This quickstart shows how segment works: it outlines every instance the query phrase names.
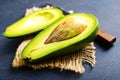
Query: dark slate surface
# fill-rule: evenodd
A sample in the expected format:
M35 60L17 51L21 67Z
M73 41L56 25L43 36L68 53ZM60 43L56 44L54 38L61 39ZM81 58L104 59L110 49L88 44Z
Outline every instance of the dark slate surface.
M0 0L0 80L119 80L120 78L119 74L120 74L120 29L120 5L120 0ZM96 58L97 62L94 68L90 68L90 66L86 64L87 65L84 65L86 69L86 72L83 74L77 74L73 72L67 71L60 72L58 69L52 70L47 69L35 70L30 69L26 68L19 68L15 69L11 67L12 60L14 56L15 51L17 47L21 41L21 39L10 39L4 38L2 34L7 26L11 24L15 21L19 19L24 15L26 8L30 8L33 6L42 6L45 2L49 2L58 6L60 6L66 9L67 10L73 10L76 12L80 12L91 13L98 17L101 27L105 31L117 37L117 40L112 47L106 48L106 45L100 45L105 43L99 43L95 41L96 51Z

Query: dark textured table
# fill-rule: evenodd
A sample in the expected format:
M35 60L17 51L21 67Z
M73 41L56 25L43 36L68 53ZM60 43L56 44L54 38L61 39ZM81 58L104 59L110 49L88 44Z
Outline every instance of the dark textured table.
M120 80L120 34L120 0L0 0L0 80ZM19 69L12 68L11 64L15 53L15 51L18 45L19 45L21 41L20 37L19 39L10 39L4 38L2 34L7 26L11 24L22 17L24 15L26 8L30 8L33 6L42 6L45 2L49 2L58 6L61 6L67 10L73 10L76 12L80 12L91 13L98 17L101 27L103 30L111 34L116 36L117 40L111 47L107 47L107 45L102 45L105 43L100 43L96 41L95 40L96 52L96 60L97 62L94 68L91 68L88 64L84 65L86 69L85 73L83 74L77 74L73 72L69 71L64 71L60 72L60 71L56 69L54 70L44 69L38 70L34 70L26 68L17 68Z

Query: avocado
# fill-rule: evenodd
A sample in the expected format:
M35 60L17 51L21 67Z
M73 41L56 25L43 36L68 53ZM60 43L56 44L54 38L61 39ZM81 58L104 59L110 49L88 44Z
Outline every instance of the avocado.
M45 29L35 36L31 41L24 49L21 54L22 59L26 61L31 63L38 62L42 60L51 58L55 56L62 55L66 54L69 55L69 53L79 50L86 46L86 45L92 41L93 41L97 34L99 27L98 19L93 15L92 14L82 13L73 13L75 14L70 14L65 16L59 20L54 23L54 24L49 25L49 27Z
M23 17L19 20L7 27L4 33L2 34L6 37L10 37L9 38L22 36L37 32L47 27L54 22L63 16L63 15L62 11L56 8L46 8L48 9L43 9L36 11L35 11L28 15L24 17Z

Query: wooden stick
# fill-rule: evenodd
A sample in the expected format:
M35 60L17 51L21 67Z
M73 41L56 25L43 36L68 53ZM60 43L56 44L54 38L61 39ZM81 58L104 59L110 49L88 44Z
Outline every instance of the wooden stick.
M97 36L98 38L110 44L112 44L116 41L116 37L105 32L101 29L99 29Z

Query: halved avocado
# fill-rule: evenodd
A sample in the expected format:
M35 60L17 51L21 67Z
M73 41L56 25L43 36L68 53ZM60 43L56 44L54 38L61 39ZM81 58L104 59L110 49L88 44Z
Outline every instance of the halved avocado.
M62 55L68 53L70 53L81 49L87 45L89 43L95 38L98 31L99 25L97 18L93 15L92 14L78 13L73 13L75 14L70 14L66 16L65 16L58 21L51 25L47 28L42 31L36 36L32 39L32 41L26 46L22 52L21 56L23 60L27 61L28 62L37 62L41 60L47 59L55 56ZM81 28L81 30L79 30L77 29ZM75 26L76 28L76 29L74 28ZM61 36L63 37L60 36L63 35L65 36ZM78 32L76 31L78 30ZM65 35L63 34L67 34ZM66 54L68 55L70 54ZM68 28L65 28L66 27Z
M17 37L33 33L41 30L47 27L54 22L63 16L63 15L62 11L56 8L51 8L47 9L44 9L33 12L30 14L22 18L6 28L5 32L2 34L6 37Z

